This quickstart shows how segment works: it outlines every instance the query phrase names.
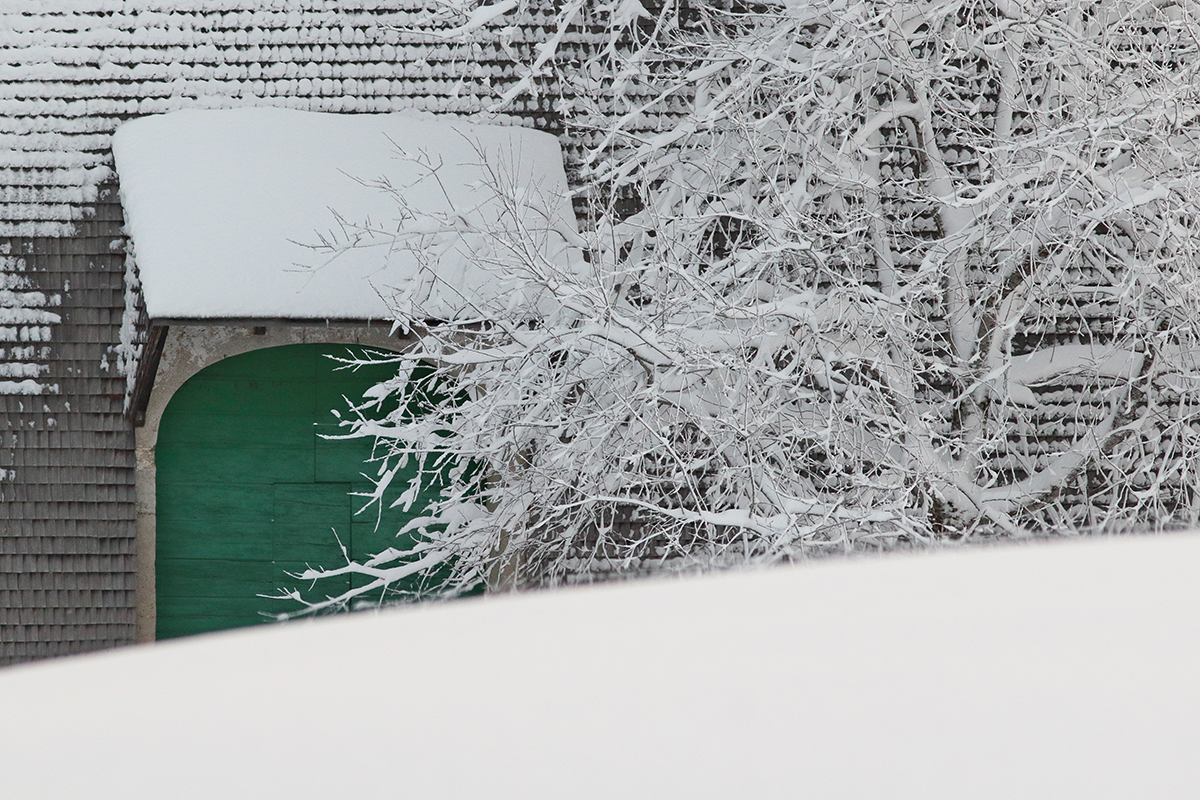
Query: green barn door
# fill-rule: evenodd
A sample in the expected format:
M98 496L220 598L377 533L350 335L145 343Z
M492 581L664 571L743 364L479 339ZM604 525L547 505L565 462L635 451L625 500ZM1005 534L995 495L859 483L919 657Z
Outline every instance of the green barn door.
M298 572L307 565L333 567L343 564L342 545L358 560L399 544L393 535L408 517L422 512L418 501L408 514L389 512L377 530L375 508L356 518L353 513L360 500L349 493L369 490L371 441L367 439L334 441L322 439L319 434L340 432L330 409L346 409L344 396L357 401L365 390L395 373L385 366L338 372L326 354L346 355L344 345L293 345L248 352L207 367L184 384L173 397L161 420L156 451L157 480L156 561L157 638L167 638L261 623L268 614L297 608L294 604L258 597L296 584L284 572ZM321 594L336 594L350 587L349 578L317 585Z

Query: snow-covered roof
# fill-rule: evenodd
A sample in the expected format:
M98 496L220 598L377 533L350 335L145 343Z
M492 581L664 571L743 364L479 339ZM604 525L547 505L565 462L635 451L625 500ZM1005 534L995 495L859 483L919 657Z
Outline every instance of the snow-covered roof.
M210 798L428 796L516 798L808 797L883 798L1185 797L1195 793L1194 747L1200 711L1200 643L1192 631L1200 606L1200 537L1195 534L1031 545L832 562L750 573L555 591L232 632L0 671L0 755L5 799L94 797L101 786L131 797Z
M507 50L528 48L555 16L553 5L532 4L501 30L493 25L467 44L456 44L427 34L430 5L423 0L354 0L272 0L268 3L223 0L0 0L0 235L59 236L72 234L111 175L110 134L123 119L184 109L266 105L324 112L387 113L410 109L458 113L480 112L492 102L493 88L517 80ZM545 126L551 98L545 94L541 100L521 101L514 110Z
M561 153L556 137L521 127L478 125L450 117L421 114L343 115L268 108L188 110L130 121L116 131L113 150L148 314L153 319L257 318L330 319L377 319L390 317L397 305L403 313L442 318L473 312L478 302L506 290L503 247L496 242L518 225L533 234L544 256L565 266L575 229ZM359 242L355 248L327 250L323 244Z

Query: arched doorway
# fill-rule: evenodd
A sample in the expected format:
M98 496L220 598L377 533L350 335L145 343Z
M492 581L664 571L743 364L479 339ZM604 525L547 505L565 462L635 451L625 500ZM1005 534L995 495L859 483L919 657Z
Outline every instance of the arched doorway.
M351 493L371 490L370 439L326 440L321 435L342 432L331 409L346 409L345 398L361 400L364 391L394 374L394 368L383 365L341 371L329 357L363 349L335 344L296 344L246 352L213 364L190 378L173 396L162 416L155 453L157 472L156 564L157 639L258 624L269 614L295 609L294 605L258 596L295 584L284 573L302 571L306 565L334 567L346 562L342 547L351 558L361 560L397 543L395 533L409 517L421 514L424 504L418 500L408 512L388 511L379 525L376 509L354 516L363 501ZM355 585L348 578L328 579L320 593L334 595Z

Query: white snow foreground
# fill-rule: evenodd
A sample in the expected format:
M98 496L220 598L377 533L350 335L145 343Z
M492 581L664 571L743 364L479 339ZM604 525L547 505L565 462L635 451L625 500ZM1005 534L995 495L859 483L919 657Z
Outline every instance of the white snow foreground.
M180 111L126 122L114 135L113 150L148 313L153 318L387 319L407 313L448 318L474 315L477 304L505 292L521 294L526 282L511 275L523 260L542 258L561 265L578 258L569 251L577 237L559 145L553 136L519 127L479 125L457 118L416 113L345 115L267 108ZM496 247L518 228L544 244L540 252L519 254Z
M401 796L537 798L792 797L902 798L1181 797L1195 793L1195 748L1200 739L1200 580L1200 535L1190 534L1059 543L823 563L777 570L567 590L282 625L0 670L0 769L4 798L303 798Z

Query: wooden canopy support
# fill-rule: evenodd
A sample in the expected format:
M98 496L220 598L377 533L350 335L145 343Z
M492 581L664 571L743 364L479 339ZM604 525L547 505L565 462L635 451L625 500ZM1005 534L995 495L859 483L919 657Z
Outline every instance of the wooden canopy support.
M145 424L145 414L165 344L168 326L160 324L152 324L149 328L135 375L134 384L127 413L137 428Z

